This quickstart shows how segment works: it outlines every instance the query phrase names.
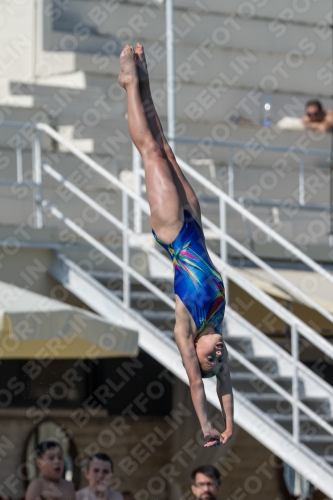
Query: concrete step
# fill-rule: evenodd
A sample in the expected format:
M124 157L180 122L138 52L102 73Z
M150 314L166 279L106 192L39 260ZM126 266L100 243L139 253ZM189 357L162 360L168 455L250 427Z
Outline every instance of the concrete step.
M325 58L312 58L302 55L293 57L286 55L246 51L245 49L238 49L230 50L213 48L209 55L201 55L198 63L189 63L188 60L192 61L196 47L183 45L178 47L175 53L175 64L177 79L177 90L187 82L192 85L201 85L199 93L207 90L201 86L215 88L207 102L215 99L219 92L225 97L224 87L228 88L236 86L248 90L255 88L267 93L275 91L292 94L301 95L306 99L312 96L329 98L330 94L327 78L330 68ZM94 55L64 51L57 53L56 59L52 56L52 52L43 52L40 56L39 66L52 65L48 71L47 76L57 75L80 70L109 75L117 76L119 72L119 62L117 57L102 55L98 58ZM150 61L149 70L151 78L165 82L166 74L166 63L165 54L160 59ZM38 77L46 77L45 73L38 73ZM196 97L191 94L191 101ZM242 97L246 96L246 90Z
M116 75L119 70L119 58L115 56L103 56L103 60L97 58L97 61L88 54L77 53L70 51L61 51L43 50L38 53L38 58L36 70L36 77L44 79L52 76L75 72L79 70L83 71L98 72L106 75L111 74Z
M187 95L189 86L195 88L198 96L202 92L208 100L204 108L205 112L201 119L205 119L209 110L208 102L216 98L220 107L220 114L218 122L231 119L235 120L239 115L256 125L261 124L263 116L263 108L266 100L269 99L271 103L271 110L273 121L277 122L283 115L302 116L304 112L304 106L310 96L303 96L299 91L290 93L284 92L280 87L277 92L264 91L266 93L254 92L252 88L246 84L239 88L237 83L231 86L223 81L223 90L220 95L208 85L203 88L202 84L198 85L197 79L189 85L185 80L181 85L177 85L177 114L179 118L184 115L187 119L191 111L187 110L187 115L183 110L183 94ZM126 109L125 93L119 86L117 82L118 68L114 75L104 75L96 69L92 71L76 71L68 74L52 76L39 80L40 84L52 86L66 87L79 89L96 88L104 92L106 97L118 103L123 102ZM161 72L151 75L151 86L159 114L165 116L167 110L165 81L161 77ZM331 98L322 98L323 107L331 108ZM200 96L192 113L198 122L194 110L200 113Z
M31 99L31 107L39 107L45 110L50 117L57 123L62 119L62 123L74 123L79 119L86 126L102 122L105 120L111 120L125 113L124 103L117 103L109 99L97 88L80 89L76 88L45 85L28 84L17 82L7 82L1 86L1 100L6 102L7 96L16 96L16 98L27 98Z
M233 337L228 336L226 339L227 343L238 351L245 355L250 355L250 356L254 354L252 340L248 337Z
M237 18L264 18L273 20L278 19L285 20L288 13L292 21L296 23L306 23L315 26L319 21L323 21L326 17L329 21L328 15L331 7L330 0L323 0L305 3L303 8L293 8L288 0L282 0L277 4L269 2L254 2L252 7L248 4L244 4L244 0L226 0L222 3L218 0L207 0L203 3L190 0L176 0L175 8L181 10L185 10L189 9L201 12L217 14L233 14ZM146 5L144 0L131 0L131 4L138 6ZM78 0L84 4L90 0ZM104 13L101 7L100 14ZM78 4L77 8L81 8Z
M131 292L131 300L141 300L144 298L147 300L154 302L159 302L158 306L162 305L161 299L158 297L153 293L146 291L148 292ZM115 294L120 298L122 298L123 294L124 293L120 290ZM168 298L174 299L174 294L166 294L170 297Z
M262 357L248 356L247 359L266 374L271 375L278 375L278 365L276 359L269 357ZM251 373L243 364L236 360L232 358L232 355L230 355L230 367L231 373Z
M265 384L262 380L254 377L244 377L242 372L238 373L232 373L232 384L234 388L245 395L256 392L261 395L272 394L277 394L270 386ZM291 378L285 377L272 377L272 379L284 389L290 393L292 388L292 382Z
M152 310L145 309L140 311L143 316L154 324L158 324L168 322L174 322L175 315L173 310L170 311Z
M71 153L68 154L57 151L43 151L42 157L42 161L50 166L71 182L84 191L91 189L101 188L105 189L108 184L104 177L94 172L92 169ZM1 166L0 179L16 180L17 176L17 160L16 153L13 149L1 148L0 151ZM123 164L119 158L114 158L109 155L101 156L91 157L108 172L117 177L124 167L128 167L127 163ZM25 149L22 153L23 178L26 182L32 180L32 156L31 151ZM59 183L47 174L43 174L43 183L48 186L58 187Z
M330 57L330 44L313 30L309 30L309 26L299 25L298 24L281 26L269 19L235 15L232 23L226 11L217 13L215 9L211 12L203 10L193 4L186 12L175 7L174 16L175 36L178 42L199 46L203 41L203 33L210 34L211 42L220 47L227 46L233 49L247 47L251 50L263 51L264 47L271 47L272 51L284 54L289 51L295 49L301 40L305 37L314 44L315 54L323 54L323 57ZM80 0L72 0L67 11L57 18L53 24L54 31L50 39L50 44L56 45L60 49L93 52L118 51L123 31L134 33L138 38L153 42L161 38L161 34L165 33L165 12L160 6L152 5L147 9L138 10L137 5L121 4L112 7L115 15L103 16L103 8L98 9L93 1L86 1L83 5ZM107 39L101 40L98 44L98 35L113 36L114 40L106 46ZM74 29L80 22L86 29ZM312 21L313 27L317 24ZM242 31L242 37L238 36Z
M227 147L212 146L212 140L231 141L269 146L276 146L287 149L302 141L310 149L330 151L330 138L328 134L319 136L306 132L298 132L282 131L276 128L265 128L250 126L238 126L229 122L211 123L199 120L195 123L188 119L184 119L179 124L180 133L179 138L181 142L182 136L194 138L198 140L197 144L177 142L176 150L179 157L189 162L203 158L211 160L216 166L226 167L229 160L229 152ZM109 128L99 126L89 127L80 121L78 128L72 125L59 125L59 134L78 141L90 140L89 147L85 145L85 152L105 153L105 148L111 148L110 155L115 147L117 155L131 157L132 148L128 130L128 124L126 118L118 117ZM298 172L302 155L288 153L284 151L245 150L236 146L232 149L234 167L246 172L248 167L272 167L278 180L286 176L285 171L292 169ZM325 173L328 164L326 156L316 156L308 154L304 159L306 168L312 169L319 168ZM163 129L167 131L165 115L160 116ZM228 176L226 170L222 170L218 173L222 180ZM108 144L103 144L106 140Z
M31 146L33 135L33 129L29 126L39 122L50 123L50 118L47 112L40 106L22 105L24 106L6 105L0 105L0 148L10 150L16 147L18 132L21 136L21 143L23 149L31 150ZM49 149L52 141L46 136L43 136L41 144L43 149ZM12 123L7 127L6 122Z
M222 3L217 0L205 0L204 5L188 0L177 0L177 7L190 9L195 8L199 10L206 9L210 12L227 14L233 14L237 17L256 18L265 18L273 20L281 19L282 20L291 20L296 23L306 23L310 25L316 25L317 23L326 19L329 23L329 15L331 12L331 7L330 0L317 0L304 4L303 8L295 8L290 4L289 0L282 0L277 3L271 2L257 2L252 5L248 4L244 4L244 0L227 0ZM131 0L137 4L142 4L144 0Z
M105 242L114 239L116 232L113 225L93 210L89 208L74 196L69 195L64 189L55 190L51 187L45 186L43 192L44 198L56 206L68 217L74 220L93 236L97 238L103 238ZM7 186L0 186L0 224L16 224L25 223L33 210L33 206L32 189L24 186L15 186L9 190ZM121 194L113 190L104 188L89 192L93 199L101 203L104 208L111 210L114 215L121 219ZM70 242L76 241L78 237L70 238L70 231L66 229L64 223L50 215L45 215L45 222L46 226L54 226L63 229L63 238ZM121 245L120 239L117 245Z
M263 411L270 414L282 413L283 415L287 415L292 413L292 405L286 400L283 397L276 394L265 394L259 395L255 393L251 394L247 392L247 396L250 401ZM331 416L331 411L329 401L325 399L321 398L301 398L301 401L313 411L320 415Z
M312 439L322 440L331 439L331 434L326 431L323 427L316 423L304 414L300 414L300 433L304 442L309 441ZM292 432L292 419L289 415L270 414L271 417L284 428L289 432ZM325 421L327 423L333 427L333 419L324 415L320 415Z
M313 212L302 212L292 211L293 215L292 221L288 218L289 213L280 211L279 222L276 226L273 222L276 216L269 208L257 207L251 211L260 219L266 221L283 236L298 245L306 241L312 245L320 245L324 247L328 244L329 218L321 213L319 233L309 235L308 227L313 219ZM31 203L31 194L28 187L17 187L13 189L2 185L1 190L2 195L7 201L3 208L9 215L8 223L19 223L23 214L23 221ZM52 201L68 214L80 218L80 212L84 206L65 190L61 188L54 190L54 181L46 180L46 186L44 190L44 197ZM248 230L241 218L234 214L229 214L227 222L230 235L237 240L249 245L252 238L253 245L261 247L269 242L266 237L254 229ZM100 223L92 228L94 234L100 237L111 229L108 222L101 219ZM203 213L209 216L215 224L219 223L218 209L216 205L215 209L203 207ZM121 218L120 199L116 202L108 201L110 211ZM101 197L108 196L99 179L96 188ZM218 239L208 242L208 247L213 246L213 251L218 252ZM149 232L149 222L146 221L144 230ZM82 182L85 182L84 174L78 173L82 178ZM5 157L0 156L0 161L6 161ZM29 180L29 174L24 178ZM90 189L96 189L92 185Z

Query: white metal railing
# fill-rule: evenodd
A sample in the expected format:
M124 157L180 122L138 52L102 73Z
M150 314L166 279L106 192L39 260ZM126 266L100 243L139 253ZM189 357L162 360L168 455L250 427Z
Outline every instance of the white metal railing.
M170 261L154 248L147 244L141 236L130 228L128 204L130 198L143 212L149 215L149 205L139 194L132 191L97 163L79 150L48 125L40 123L33 128L33 181L30 185L34 192L33 196L36 227L43 227L42 209L46 210L99 251L123 271L123 301L126 308L130 308L130 288L131 278L135 279L173 309L175 305L174 301L130 265L129 259L130 239L134 240L147 252L157 258L165 265L171 266ZM290 252L320 275L333 282L332 276L320 266L300 251L196 172L184 162L178 159L180 165L185 172L220 198L220 228L212 224L207 218L203 217L203 224L212 229L219 235L221 244L221 258L213 255L213 260L223 272L226 279L229 278L259 301L290 326L292 338L292 351L290 356L273 343L269 344L278 357L287 356L293 366L292 389L291 395L260 370L243 355L230 347L230 351L242 364L284 398L292 404L293 426L293 440L299 442L299 411L303 412L330 434L333 435L333 429L325 420L300 401L298 387L300 374L316 382L325 392L329 398L333 398L333 388L326 383L302 364L299 359L299 333L333 360L333 346L317 333L268 295L244 278L227 263L227 244L233 245L239 251L277 279L279 275L265 263L227 234L226 205L228 205L268 234ZM42 162L41 151L41 136L42 132L64 146L93 170L111 183L122 192L122 221L120 221L50 166ZM43 198L42 181L42 173L47 174L69 190L114 225L123 234L123 253L121 259L58 209ZM17 183L22 182L22 164L17 169ZM266 336L253 327L253 332L262 339ZM285 286L290 286L290 282L282 281ZM332 316L323 315L332 322ZM140 175L140 169L136 168L137 175ZM318 305L312 304L321 313ZM305 295L303 301L310 300Z
M319 168L329 171L331 152L328 150L308 148L304 148L293 146L288 147L284 146L268 145L249 142L245 143L234 141L223 141L208 139L208 144L203 144L204 140L188 137L177 137L174 142L184 144L203 145L207 147L227 148L228 154L228 162L227 166L228 178L228 193L231 198L235 199L235 173L234 175L235 163L234 156L235 150L239 150L269 152L276 152L293 156L294 161L298 163L298 202L287 204L292 208L296 207L310 210L317 210L321 211L329 208L329 201L325 204L310 204L305 202L306 194L305 179L306 181L305 157L313 157L323 159L324 161ZM284 207L284 200L262 200L246 199L242 198L243 203L253 205L275 207ZM257 154L252 158L257 158Z

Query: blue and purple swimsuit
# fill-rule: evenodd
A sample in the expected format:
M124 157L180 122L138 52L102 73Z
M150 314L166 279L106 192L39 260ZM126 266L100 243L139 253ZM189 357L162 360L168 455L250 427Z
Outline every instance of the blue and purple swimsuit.
M202 332L204 328L213 323L216 332L220 333L221 325L223 320L225 308L225 292L222 277L212 264L207 251L203 231L201 227L189 211L184 210L184 222L181 230L174 241L170 244L166 244L160 241L154 231L152 231L155 238L162 247L167 251L171 258L174 268L175 273L174 278L174 293L179 296L191 315L197 327L197 333Z

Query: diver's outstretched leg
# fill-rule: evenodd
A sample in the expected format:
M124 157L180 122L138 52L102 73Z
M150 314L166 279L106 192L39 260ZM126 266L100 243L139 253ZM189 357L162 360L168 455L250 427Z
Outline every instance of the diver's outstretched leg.
M200 205L193 189L183 173L177 162L172 150L169 145L164 134L163 129L154 105L150 88L148 70L143 46L137 42L135 51L137 56L136 63L137 63L141 98L151 132L155 140L164 150L167 157L173 168L176 175L176 185L184 207L190 210L196 219L201 223L201 216Z
M151 226L163 242L168 243L172 242L180 231L183 221L183 206L175 182L175 176L171 165L164 150L157 142L151 132L141 100L136 63L136 55L132 46L126 45L120 56L120 71L118 79L119 84L125 88L127 92L128 116L128 124L131 137L135 145L141 154L145 170L145 177L147 196L151 211Z

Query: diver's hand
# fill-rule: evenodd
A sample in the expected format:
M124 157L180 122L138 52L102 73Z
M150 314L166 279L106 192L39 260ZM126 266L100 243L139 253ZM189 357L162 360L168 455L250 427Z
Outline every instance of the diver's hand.
M221 435L221 443L224 444L228 442L231 438L233 434L233 433L232 429L225 429L225 430Z
M220 445L222 443L221 438L221 434L215 429L211 426L210 426L208 430L204 431L204 437L207 443L203 446L208 448Z

